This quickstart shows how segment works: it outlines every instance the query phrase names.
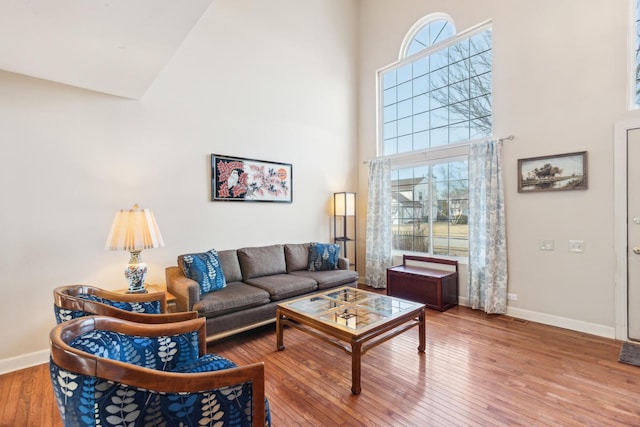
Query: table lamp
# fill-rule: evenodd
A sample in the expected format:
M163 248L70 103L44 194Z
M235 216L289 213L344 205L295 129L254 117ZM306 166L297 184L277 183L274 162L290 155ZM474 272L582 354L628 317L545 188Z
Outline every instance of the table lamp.
M144 285L147 272L147 268L139 253L144 249L163 247L164 243L155 219L151 209L140 209L136 203L132 209L123 209L116 213L104 249L113 250L125 250L130 252L131 256L129 262L124 271L128 284L128 293L147 293Z

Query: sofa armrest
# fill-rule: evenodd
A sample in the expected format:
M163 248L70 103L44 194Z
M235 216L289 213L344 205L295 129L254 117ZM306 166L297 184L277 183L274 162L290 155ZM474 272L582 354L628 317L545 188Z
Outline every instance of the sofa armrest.
M338 261L338 269L343 270L349 270L350 266L350 263L348 258L339 258Z
M186 277L178 266L173 266L165 268L166 282L167 290L176 297L176 307L178 311L192 311L194 303L197 303L200 299L200 290L197 282Z

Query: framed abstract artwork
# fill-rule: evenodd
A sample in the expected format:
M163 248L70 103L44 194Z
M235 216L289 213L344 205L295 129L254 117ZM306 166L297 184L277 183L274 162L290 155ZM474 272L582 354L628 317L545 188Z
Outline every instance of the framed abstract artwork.
M291 164L212 154L211 159L212 201L239 201L292 203L292 168Z
M522 159L518 159L518 192L524 193L529 192L570 190L583 190L587 189L587 151Z

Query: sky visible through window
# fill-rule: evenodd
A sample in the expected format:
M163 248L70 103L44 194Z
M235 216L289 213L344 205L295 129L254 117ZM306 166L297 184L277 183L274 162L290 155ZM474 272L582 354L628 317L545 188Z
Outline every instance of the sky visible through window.
M383 155L389 155L420 150L475 139L492 133L492 42L491 29L488 28L467 38L409 62L405 62L381 74ZM439 41L452 36L453 26L440 19L425 26L410 44L408 52L423 50L433 41Z

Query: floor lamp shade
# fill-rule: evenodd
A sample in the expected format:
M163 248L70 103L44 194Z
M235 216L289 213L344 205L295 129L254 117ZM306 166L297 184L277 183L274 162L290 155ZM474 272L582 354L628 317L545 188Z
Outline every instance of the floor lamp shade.
M144 285L148 266L141 259L140 252L145 249L163 247L164 243L154 216L151 209L142 209L135 205L132 209L122 209L116 213L104 249L113 250L125 250L130 252L131 257L125 269L125 276L128 280L129 293L145 292Z
M356 194L348 192L342 192L340 193L334 193L334 214L340 216L351 216L355 215L355 198Z

